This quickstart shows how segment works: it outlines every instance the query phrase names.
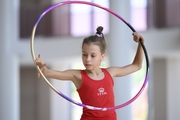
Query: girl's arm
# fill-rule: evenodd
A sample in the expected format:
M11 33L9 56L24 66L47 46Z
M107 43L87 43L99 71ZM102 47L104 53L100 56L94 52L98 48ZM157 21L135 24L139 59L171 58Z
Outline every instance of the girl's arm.
M36 63L39 67L42 72L46 78L51 78L59 80L69 80L73 82L77 89L79 89L81 86L82 82L81 78L82 79L81 73L80 70L67 70L63 71L51 70L46 67L46 63L45 65L44 63L41 59L39 54L37 59L36 57L35 63L36 61ZM40 77L40 75L38 72L38 77Z
M45 63L44 63L40 57L40 55L38 55L38 59L37 57L35 61L36 63L39 67L42 72L46 78L51 78L61 80L69 80L74 81L72 80L79 79L77 78L79 74L80 76L80 71L78 70L68 70L62 71L52 70L47 68ZM38 72L38 77L40 77L40 75Z
M70 70L60 71L48 69L49 68L45 67L42 69L42 73L46 76L44 77L51 78L61 80L71 80L72 81L78 77L76 75L80 74L80 71L78 70Z
M126 65L128 66L120 67L110 67L106 69L110 72L110 73L112 76L113 77L118 77L127 75L137 71L141 69L143 60L144 55L143 57L143 50L141 45L139 44L141 43L138 43L137 51L133 61L132 64ZM144 42L144 38L140 35L138 33L134 32L133 34L134 40L135 42L139 42L140 39Z

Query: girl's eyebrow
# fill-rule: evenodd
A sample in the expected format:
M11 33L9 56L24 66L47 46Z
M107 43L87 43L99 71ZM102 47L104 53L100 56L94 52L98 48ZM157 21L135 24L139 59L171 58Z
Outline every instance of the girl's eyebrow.
M81 52L85 53L87 52L83 51Z
M97 54L93 52L93 53L90 54L95 55ZM87 54L87 52L83 51L82 52Z

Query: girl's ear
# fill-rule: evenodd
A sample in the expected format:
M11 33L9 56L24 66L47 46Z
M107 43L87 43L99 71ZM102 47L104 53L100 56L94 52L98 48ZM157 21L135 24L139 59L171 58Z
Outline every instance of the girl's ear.
M102 57L103 60L105 56L105 53L104 53L101 55Z

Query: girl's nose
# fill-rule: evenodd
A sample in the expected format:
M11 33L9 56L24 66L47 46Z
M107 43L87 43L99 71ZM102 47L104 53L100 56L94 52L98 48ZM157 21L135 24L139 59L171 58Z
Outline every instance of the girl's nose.
M86 60L89 61L90 61L91 57L89 56L88 55Z

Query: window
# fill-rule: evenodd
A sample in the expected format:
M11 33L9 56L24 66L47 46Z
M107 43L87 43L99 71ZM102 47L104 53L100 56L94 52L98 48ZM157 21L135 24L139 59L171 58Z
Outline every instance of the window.
M109 17L108 15L109 13L103 10L96 7L91 6L82 4L77 4L79 5L73 4L70 8L71 18L70 22L71 21L70 25L71 31L70 31L72 36L86 36L92 34L93 34L97 31L95 31L98 26L103 26L104 28L103 34L104 32L104 34L108 33L109 29ZM109 1L107 0L84 0L82 1L93 2L107 8L109 7Z
M146 15L147 11L146 9L147 5L147 0L131 0L131 23L134 28L138 31L143 31L147 29L147 19L146 21L147 17L147 13Z
M104 34L108 33L109 29L109 13L99 8L84 4L69 4L71 5L62 6L55 9L54 9L45 15L39 24L37 28L36 35L45 36L68 36L70 35L76 37L85 36L90 35L95 33L98 26L103 26L104 28L103 34L104 32ZM30 37L32 29L37 19L42 13L44 11L49 7L51 6L50 4L46 5L41 4L29 5L28 4L24 6L22 5L21 7L20 14L20 22L21 20L20 29L20 36L21 38L25 38ZM109 7L109 0L84 0L82 1L93 2L104 7ZM60 2L60 0L56 0L54 4Z

